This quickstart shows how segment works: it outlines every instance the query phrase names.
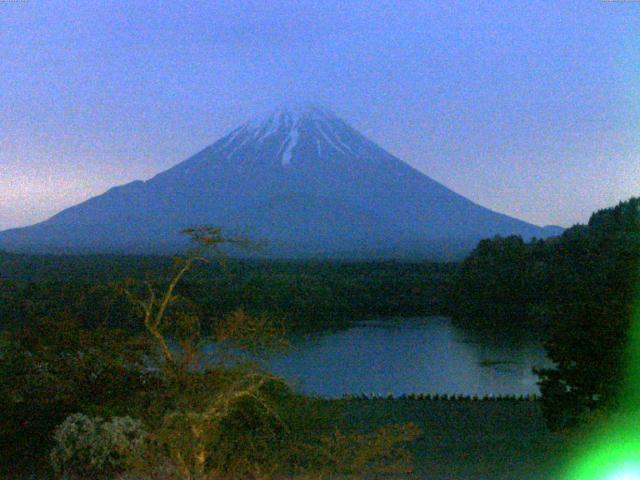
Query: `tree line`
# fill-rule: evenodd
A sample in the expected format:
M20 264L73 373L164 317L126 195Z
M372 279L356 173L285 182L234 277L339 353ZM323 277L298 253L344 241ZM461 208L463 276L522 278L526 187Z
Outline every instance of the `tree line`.
M295 393L284 380L244 357L241 352L261 353L288 347L284 325L267 317L253 316L239 308L219 318L205 333L194 300L183 296L178 287L189 272L213 259L205 253L236 241L222 235L218 228L187 229L197 244L195 248L176 258L163 281L150 277L122 281L111 285L132 308L131 321L139 324L138 330L123 330L107 323L89 325L74 312L59 310L47 313L32 312L29 323L3 332L0 355L0 472L15 478L34 473L41 478L115 478L179 480L298 478L302 479L347 478L376 475L403 477L412 472L411 454L405 447L420 436L420 430L412 424L386 425L370 431L345 431L341 411L332 405ZM218 348L212 357L200 348L204 342L216 341Z
M278 318L286 324L289 331L308 331L342 327L356 320L387 316L423 316L443 313L445 280L454 265L431 263L319 261L272 261L227 259L224 269L218 265L207 265L188 273L177 287L183 297L193 299L205 329L210 327L214 320L238 308L243 308L247 313ZM47 313L64 311L90 326L101 325L124 328L140 328L131 322L133 308L118 291L116 285L126 278L141 282L147 275L158 279L173 261L167 257L118 256L65 256L0 254L0 328L12 328L25 325L29 320Z
M449 279L447 306L460 323L480 328L517 329L536 329L545 333L547 354L557 366L538 371L544 410L550 425L557 428L569 426L598 410L615 408L623 381L624 357L635 299L639 292L640 242L640 199L634 198L593 214L586 225L574 225L558 237L527 242L518 237L496 238L482 241Z

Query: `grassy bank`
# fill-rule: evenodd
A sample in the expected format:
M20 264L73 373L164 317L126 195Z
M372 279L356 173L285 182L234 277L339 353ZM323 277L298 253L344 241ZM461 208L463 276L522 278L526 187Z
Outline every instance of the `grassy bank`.
M435 480L549 480L557 478L553 473L562 463L561 454L565 440L561 435L552 433L546 427L537 400L438 400L398 398L394 399L347 399L326 401L342 412L349 428L364 431L387 424L413 422L425 433L411 448L415 456L416 472L419 478Z
M468 400L438 400L421 398L371 399L351 399L319 400L317 405L333 418L340 418L340 427L347 431L359 431L366 432L385 425L411 422L423 430L423 436L410 446L415 462L416 478L427 480L558 480L558 469L563 465L567 439L561 435L552 433L545 426L538 400L490 399Z

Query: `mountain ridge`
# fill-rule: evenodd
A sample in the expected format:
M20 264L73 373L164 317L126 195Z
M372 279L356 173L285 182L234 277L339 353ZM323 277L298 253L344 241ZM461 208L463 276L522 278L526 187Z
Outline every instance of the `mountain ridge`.
M168 253L184 248L185 242L177 232L185 227L204 224L220 226L229 231L241 231L252 237L266 240L273 247L265 254L279 257L338 256L365 257L369 255L388 257L419 256L455 257L472 248L479 239L496 235L519 234L526 238L547 236L560 232L552 228L539 227L480 206L444 186L387 152L327 109L306 104L300 107L279 109L263 117L246 122L194 155L146 181L135 181L111 188L106 192L60 212L44 222L28 227L0 232L0 248L16 251L102 253Z

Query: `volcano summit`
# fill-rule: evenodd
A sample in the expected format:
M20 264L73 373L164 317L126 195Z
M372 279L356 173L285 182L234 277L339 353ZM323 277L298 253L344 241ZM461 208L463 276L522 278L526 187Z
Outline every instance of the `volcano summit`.
M64 253L172 253L184 247L185 239L178 233L182 228L199 225L222 226L228 233L241 232L250 237L267 241L265 255L281 257L324 257L367 258L421 256L434 258L455 257L469 250L482 238L511 234L543 238L561 232L557 227L539 227L479 206L411 167L372 142L329 111L312 105L279 110L262 119L248 122L188 159L146 181L137 181L110 189L105 193L62 211L44 222L28 227L0 232L0 248L12 251Z

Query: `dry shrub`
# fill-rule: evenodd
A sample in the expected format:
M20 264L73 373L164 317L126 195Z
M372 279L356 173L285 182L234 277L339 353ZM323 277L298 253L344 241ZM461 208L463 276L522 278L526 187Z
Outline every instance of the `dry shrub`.
M207 361L203 364L198 361L202 338L198 319L186 312L182 315L167 315L168 309L178 304L180 297L174 293L177 284L196 262L207 261L203 254L227 243L236 244L236 240L222 236L219 229L201 227L186 230L199 246L176 261L176 271L163 291L146 282L146 296L140 296L129 290L124 291L142 312L145 328L161 352L160 369L166 380L165 389L152 408L156 413L152 422L153 441L138 469L140 476L161 480L191 480L290 479L300 475L309 478L352 478L375 475L408 475L411 471L411 457L403 445L416 439L420 431L412 424L385 427L368 434L326 434L329 423L336 429L338 417L326 419L326 411L316 410L296 396L282 379L250 363L243 363L241 354L231 366L218 358L218 362ZM220 344L228 344L234 350L260 352L286 346L283 328L272 320L249 315L239 308L223 318L216 327L213 338ZM179 348L171 349L168 332L178 332Z
M401 425L393 425L385 426L371 433L356 433L344 434L338 431L332 435L322 437L319 444L305 445L306 454L309 458L309 464L301 474L302 478L315 479L338 478L352 479L363 478L408 478L413 472L413 461L411 453L406 449L406 444L415 441L421 434L421 430L412 423Z
M223 317L217 324L215 328L214 337L218 343L228 343L232 346L247 351L279 350L287 347L288 343L285 338L285 329L281 322L277 322L269 318L247 314L242 308L233 311Z

